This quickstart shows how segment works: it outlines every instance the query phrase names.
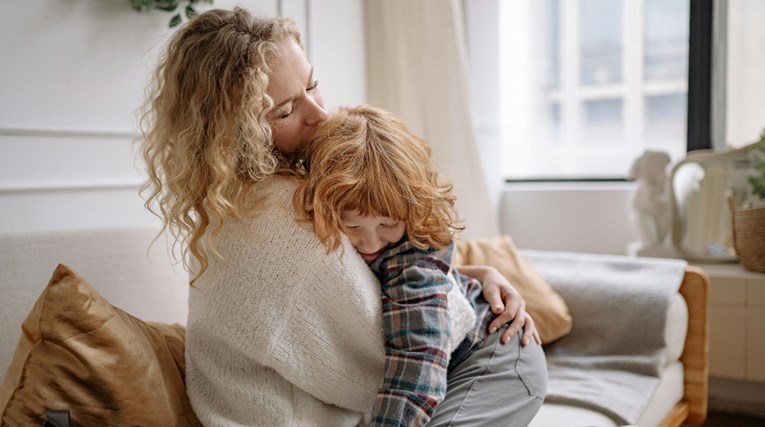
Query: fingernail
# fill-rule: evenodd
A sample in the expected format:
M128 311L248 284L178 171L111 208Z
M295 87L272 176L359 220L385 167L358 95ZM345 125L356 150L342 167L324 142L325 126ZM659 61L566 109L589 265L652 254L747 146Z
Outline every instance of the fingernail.
M498 327L491 327L489 331L491 333L492 333L496 332L497 328Z

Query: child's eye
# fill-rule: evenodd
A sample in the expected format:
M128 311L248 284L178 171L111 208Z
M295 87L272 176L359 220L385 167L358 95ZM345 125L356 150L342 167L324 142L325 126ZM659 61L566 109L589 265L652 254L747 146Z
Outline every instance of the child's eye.
M393 228L397 226L398 224L399 223L387 224L384 223L380 225L385 228Z

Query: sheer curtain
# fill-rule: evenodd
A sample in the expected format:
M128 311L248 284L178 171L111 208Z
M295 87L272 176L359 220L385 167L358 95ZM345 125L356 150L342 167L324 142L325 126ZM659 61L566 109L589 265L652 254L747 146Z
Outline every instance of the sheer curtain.
M457 0L366 0L367 71L368 99L371 104L395 113L431 145L435 160L442 174L453 182L457 198L457 210L466 227L462 237L494 236L499 234L497 215L492 206L482 170L471 116L461 3Z

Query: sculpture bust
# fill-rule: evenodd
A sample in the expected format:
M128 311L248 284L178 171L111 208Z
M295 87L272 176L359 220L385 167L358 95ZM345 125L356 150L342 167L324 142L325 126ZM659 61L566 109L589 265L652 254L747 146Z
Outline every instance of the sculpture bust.
M647 150L633 162L628 175L628 179L636 181L637 187L632 200L632 219L638 233L640 242L639 255L660 256L662 252L671 251L669 244L670 233L672 222L672 210L667 171L667 167L671 161L667 152Z

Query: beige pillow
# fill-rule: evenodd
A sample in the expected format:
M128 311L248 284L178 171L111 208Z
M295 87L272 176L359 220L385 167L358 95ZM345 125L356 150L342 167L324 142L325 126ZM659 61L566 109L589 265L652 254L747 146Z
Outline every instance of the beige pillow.
M567 306L562 298L536 271L532 266L519 255L517 249L509 236L502 236L494 238L473 239L457 241L455 261L455 266L466 265L487 265L496 268L520 293L527 304L526 309L534 319L544 345L567 335L571 331L572 321Z
M111 305L86 282L65 265L59 264L22 326L22 334L7 373L0 388L0 425L42 425L46 418L46 410L68 410L72 425L81 426L131 425L194 426L200 425L190 406L186 393L183 374L185 329L180 325L145 322Z

